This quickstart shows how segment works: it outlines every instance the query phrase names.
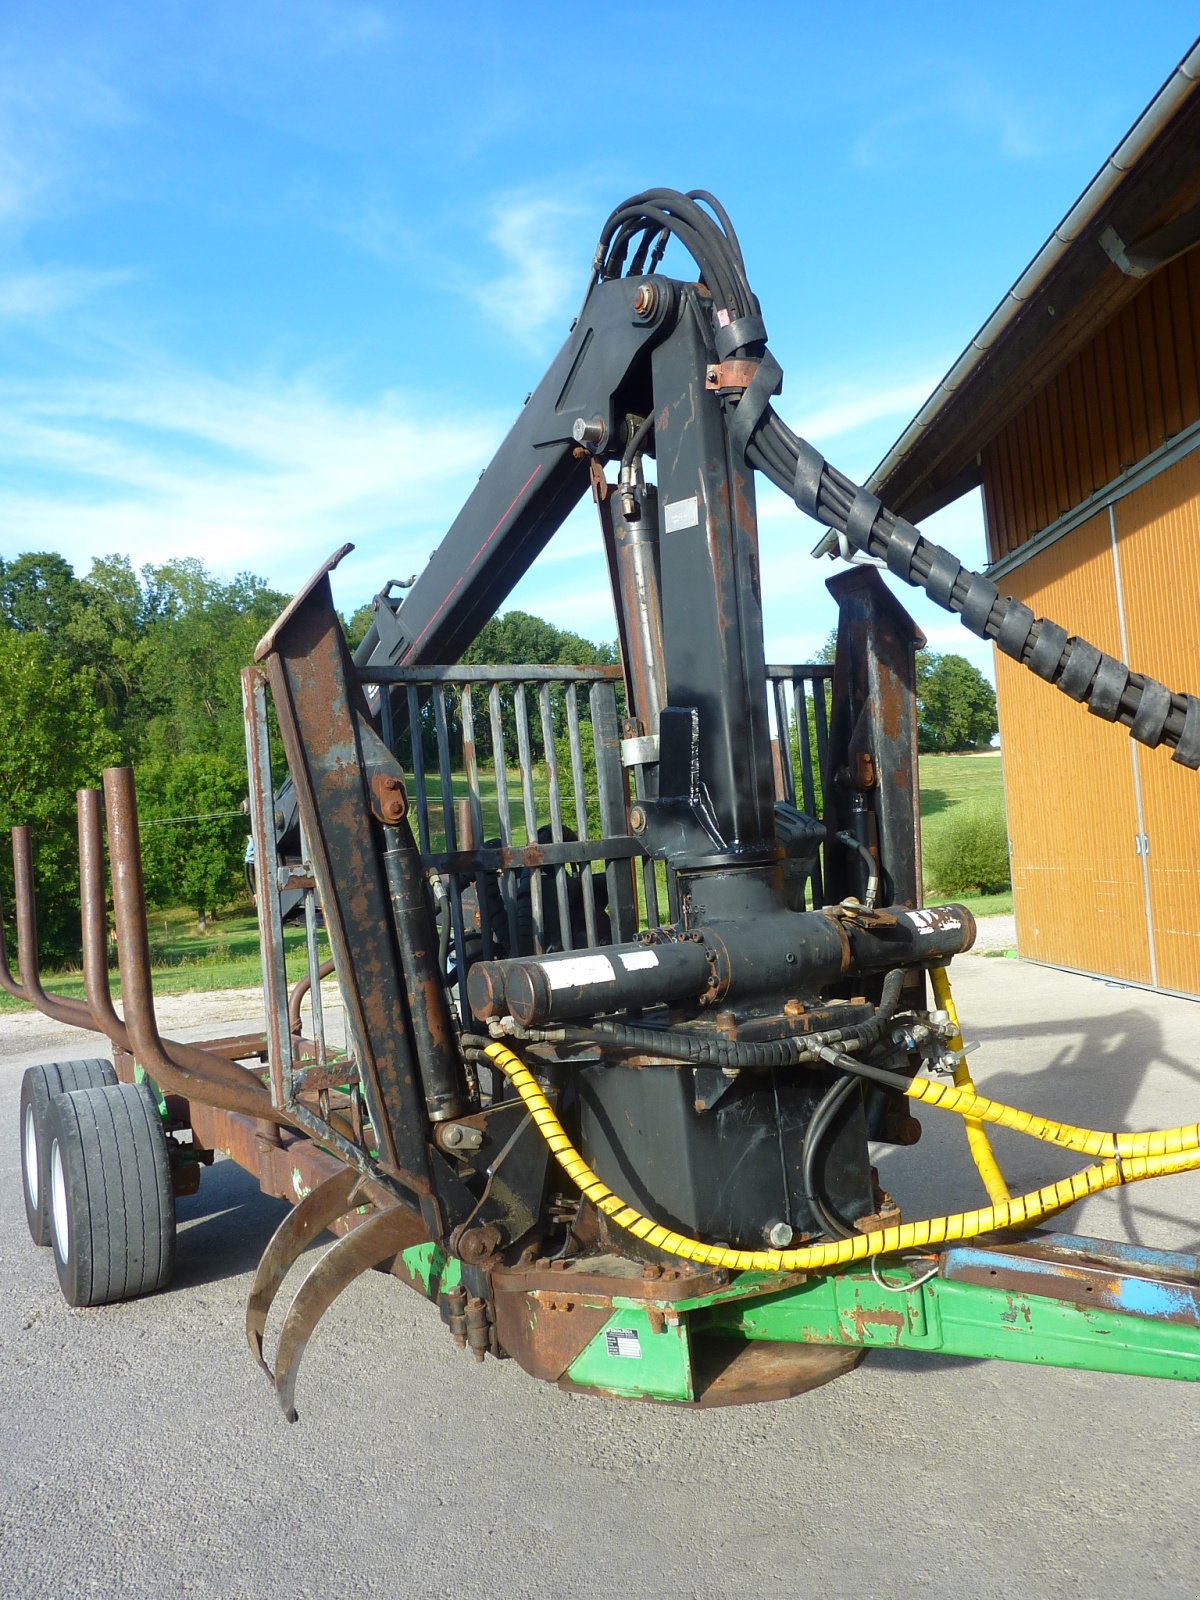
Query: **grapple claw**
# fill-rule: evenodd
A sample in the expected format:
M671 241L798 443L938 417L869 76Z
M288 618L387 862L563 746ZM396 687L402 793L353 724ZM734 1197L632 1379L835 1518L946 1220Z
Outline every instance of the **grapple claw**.
M276 1353L275 1389L289 1423L297 1420L293 1397L300 1363L309 1339L319 1319L342 1290L358 1276L425 1236L419 1217L406 1206L398 1204L377 1213L341 1237L315 1264L300 1286L283 1322Z
M361 1175L348 1166L323 1181L296 1204L278 1227L259 1263L247 1303L246 1332L252 1354L271 1382L276 1381L263 1356L263 1338L270 1307L291 1266L314 1238L351 1208L353 1194Z

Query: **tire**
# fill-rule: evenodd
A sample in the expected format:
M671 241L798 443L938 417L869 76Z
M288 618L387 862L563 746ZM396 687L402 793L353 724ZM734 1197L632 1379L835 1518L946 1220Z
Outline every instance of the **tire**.
M118 1079L111 1063L100 1057L30 1067L24 1074L20 1096L20 1139L23 1193L28 1226L35 1245L44 1246L51 1242L51 1227L47 1202L49 1166L49 1147L46 1132L50 1101L58 1093L117 1084Z
M145 1084L119 1084L55 1095L50 1104L47 1208L60 1287L70 1306L95 1306L153 1293L165 1287L173 1273L176 1226L167 1142L155 1098Z

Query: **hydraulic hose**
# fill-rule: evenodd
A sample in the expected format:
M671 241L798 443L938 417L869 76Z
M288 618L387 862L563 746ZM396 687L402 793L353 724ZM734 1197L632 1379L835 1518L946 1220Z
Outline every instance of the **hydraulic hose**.
M663 1252L702 1265L734 1271L814 1272L832 1269L880 1255L960 1241L1009 1228L1024 1228L1085 1198L1130 1183L1200 1168L1200 1149L1190 1148L1156 1154L1118 1156L1092 1165L1061 1181L981 1209L862 1233L851 1238L781 1250L747 1250L707 1244L658 1224L621 1200L604 1184L575 1150L536 1080L515 1054L503 1044L486 1045L482 1053L508 1077L562 1170L598 1210L638 1239ZM1147 1135L1125 1135L1126 1139L1151 1138ZM943 1085L952 1096L964 1093Z
M802 1171L805 1194L813 1211L821 1220L827 1233L836 1238L853 1237L854 1229L832 1208L822 1188L817 1169L817 1161L830 1129L842 1108L859 1089L858 1080L848 1075L834 1083L817 1105L805 1134Z
M731 443L748 465L763 472L805 512L839 535L845 549L882 560L893 574L924 590L935 603L960 616L963 624L1103 719L1125 725L1136 740L1152 748L1164 743L1173 749L1173 759L1190 768L1200 768L1200 697L1172 690L1138 672L999 591L992 581L963 567L956 557L882 506L878 498L826 462L819 452L789 429L769 403L782 386L782 369L766 347L767 334L758 301L749 285L740 244L727 214L708 192L653 189L632 197L609 216L594 257L594 281L622 275L633 239L640 239L629 270L641 270L652 239L656 266L665 236L675 237L692 256L713 296L714 341L718 363L735 358L758 360L758 369L746 388L734 385L725 394Z
M712 1035L603 1019L578 1025L564 1024L520 1030L520 1036L534 1042L598 1043L696 1065L758 1069L793 1066L817 1059L821 1048L839 1044L847 1048L861 1048L876 1043L897 1009L907 969L896 967L887 973L876 1012L870 1019L838 1029L761 1042L735 1041Z
M1164 743L1173 748L1173 760L1191 768L1200 767L1200 697L1175 691L1128 666L1001 592L991 580L964 567L952 553L926 538L909 522L886 510L875 496L830 466L812 446L792 433L772 410L768 400L783 378L780 367L764 349L757 374L734 409L729 428L749 464L763 471L808 514L844 537L849 550L882 560L890 572L923 591L937 604L959 616L966 627L1105 720L1126 725L1134 739L1152 748Z
M968 1149L990 1200L1000 1202L1010 1199L1010 1193L981 1121L974 1117L966 1117L964 1123ZM954 1085L974 1094L975 1088L966 1059L958 1014L952 994L947 968L933 967L928 970L937 1006L947 1013L953 1031L949 1040L950 1050L959 1056L953 1074Z
M852 1074L901 1090L910 1099L953 1113L961 1117L1004 1127L1039 1141L1090 1156L1155 1159L1200 1153L1200 1123L1136 1133L1115 1133L1077 1127L1033 1114L936 1080L920 1078L906 1080L900 1075L870 1065L831 1049L822 1058Z

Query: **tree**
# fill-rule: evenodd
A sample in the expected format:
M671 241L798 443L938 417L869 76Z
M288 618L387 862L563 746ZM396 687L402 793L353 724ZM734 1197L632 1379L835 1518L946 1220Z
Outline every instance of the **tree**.
M243 866L249 822L240 809L246 790L244 765L231 763L218 753L184 755L171 760L147 763L137 772L144 872L148 899L155 905L187 904L195 911L200 932L206 932L208 917L244 892Z
M261 579L245 573L225 584L212 576L202 562L190 558L143 570L147 609L151 617L140 645L140 686L147 716L140 750L143 759L165 761L186 755L213 754L240 768L244 763L244 739L239 670L252 660L256 643L287 602L287 597L269 589Z
M354 652L365 637L374 620L374 602L367 602L357 608L348 619L342 618L343 629L350 651Z
M59 554L48 552L26 552L9 561L0 560L0 617L10 628L23 633L38 633L56 645L60 642L73 608L79 603L81 587L69 563Z
M616 644L598 644L568 630L561 629L539 617L518 609L491 618L462 657L463 664L611 665L618 661Z
M464 665L554 665L577 666L616 664L620 657L615 643L598 644L568 630L563 630L535 615L517 609L490 619L462 657ZM507 693L503 698L501 718L506 763L513 764L518 760L518 739L513 703ZM567 726L564 693L560 686L551 690L551 727L554 738L564 734ZM529 705L530 753L534 760L542 758L545 748L538 705ZM476 716L476 736L482 754L491 754L491 733L487 719ZM581 697L579 708L581 722L591 723L586 698ZM452 744L462 733L456 716L451 729Z
M79 894L75 789L98 786L103 768L117 760L117 746L96 695L94 678L87 669L73 670L39 631L24 632L0 627L0 785L0 837L6 846L9 828L28 823L33 837L41 957L77 957L80 949ZM11 859L6 848L0 851L0 876L6 908L12 905Z
M950 752L986 748L998 730L995 691L979 671L962 656L921 651L917 656L918 744L920 752Z
M146 598L128 556L113 555L94 559L88 575L79 583L66 619L64 637L75 660L88 663L95 675L97 694L104 707L111 727L120 735L127 759L131 759L147 717L141 694L142 642L148 618Z

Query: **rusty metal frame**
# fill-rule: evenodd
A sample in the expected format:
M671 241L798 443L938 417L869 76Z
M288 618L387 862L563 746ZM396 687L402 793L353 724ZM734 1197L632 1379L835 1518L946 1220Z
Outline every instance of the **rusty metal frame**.
M420 1067L412 1042L409 1002L398 954L370 784L379 773L399 781L403 775L373 730L333 604L328 574L344 552L337 552L304 587L259 644L254 673L269 684L343 1000L349 1041L377 1148L376 1167L429 1204L433 1198L428 1119L420 1087ZM251 680L247 734L256 791L251 811L260 816L269 803L269 758L265 758L265 698ZM290 1036L286 987L276 976L269 1011L271 1029ZM256 871L274 857L272 828L261 849L256 845ZM281 1056L291 1064L290 1042Z

